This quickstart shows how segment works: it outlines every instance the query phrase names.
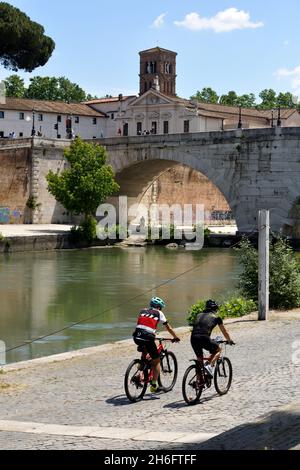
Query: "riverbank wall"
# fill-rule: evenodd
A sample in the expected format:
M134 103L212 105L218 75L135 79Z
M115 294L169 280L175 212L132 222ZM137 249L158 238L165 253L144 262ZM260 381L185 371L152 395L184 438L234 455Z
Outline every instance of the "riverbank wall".
M107 240L96 240L91 244L82 242L78 243L74 243L69 233L63 234L40 235L28 236L12 236L3 238L0 242L0 253L32 252L37 251L45 251L79 249L83 249L96 247L115 246L119 246L120 245L119 241ZM230 248L237 245L241 239L241 236L221 234L213 234L205 239L204 248ZM157 246L166 247L169 243L173 244L173 247L184 249L186 241L182 240L177 240L171 239L169 240L161 240L142 243L137 241L126 244L122 244L123 247L138 246Z

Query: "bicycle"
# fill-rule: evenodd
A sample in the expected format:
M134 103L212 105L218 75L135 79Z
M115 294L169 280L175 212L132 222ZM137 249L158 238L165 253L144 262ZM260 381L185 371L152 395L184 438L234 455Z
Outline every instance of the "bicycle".
M127 398L132 402L137 402L142 400L146 392L148 384L149 384L153 377L152 360L150 356L142 346L138 346L137 350L142 353L141 358L133 360L129 365L125 373L124 386ZM159 390L166 392L171 391L174 387L177 379L178 371L178 364L175 354L171 351L167 350L164 344L166 342L175 342L171 339L167 338L155 338L159 343L158 350L160 357L160 363L161 371L158 380Z
M223 354L223 347L222 350L221 355L216 364L213 377L209 374L204 365L207 360L205 357L200 361L193 358L194 364L188 367L183 377L182 386L182 392L185 402L189 405L194 405L198 403L203 391L210 388L213 380L216 391L219 395L223 395L227 394L231 386L232 380L232 365L230 359ZM223 340L215 340L220 345L226 344L224 345L233 344ZM225 352L226 354L226 347Z

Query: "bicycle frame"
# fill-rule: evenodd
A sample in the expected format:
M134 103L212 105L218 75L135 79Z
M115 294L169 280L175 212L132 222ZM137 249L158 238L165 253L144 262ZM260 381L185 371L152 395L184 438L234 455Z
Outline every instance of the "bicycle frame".
M152 359L147 351L144 348L144 352L143 350L141 356L141 361L142 367L141 371L145 371L145 367L149 371L147 374L147 383L150 383L153 378L153 370ZM166 349L163 344L163 343L168 341L172 342L172 339L166 338L155 338L159 343L157 350L160 357L161 359L161 355L166 351Z

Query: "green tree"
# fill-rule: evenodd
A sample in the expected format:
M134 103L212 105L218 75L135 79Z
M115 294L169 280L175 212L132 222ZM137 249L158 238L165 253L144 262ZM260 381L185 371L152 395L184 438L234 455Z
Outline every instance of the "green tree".
M213 89L209 87L204 87L201 92L197 91L195 95L191 96L191 100L208 103L217 104L219 100L219 96L217 94Z
M300 269L291 247L283 239L279 238L275 241L274 246L270 246L270 308L292 308L300 306ZM245 240L240 244L238 252L240 256L240 260L243 270L240 277L240 288L242 292L246 297L258 302L258 253L256 249L252 247L249 241Z
M59 95L59 99L62 101L69 102L81 102L86 100L86 94L84 90L78 85L76 83L72 83L70 80L65 77L59 77L58 80Z
M245 94L238 97L237 104L238 106L242 106L244 108L254 108L256 105L256 98L255 94L251 93L249 94Z
M119 190L119 186L115 181L112 167L106 164L107 155L105 150L101 145L87 143L76 137L70 148L64 150L64 155L70 166L59 175L50 171L47 176L48 188L49 192L70 212L76 214L84 214L85 218L82 226L87 233L95 223L95 217L97 209L107 198Z
M276 99L277 105L278 107L289 108L295 108L297 107L297 103L295 100L294 96L290 92L284 93L280 92L277 97L277 101Z
M36 68L45 65L51 56L56 44L50 37L46 36L43 26L31 20L25 13L5 2L0 2L0 63L6 68L16 71L20 69L30 72Z
M8 78L4 80L6 91L6 95L7 97L20 98L24 98L26 90L25 83L24 85L24 80L19 76L15 74L8 77Z
M258 107L262 109L271 109L276 107L277 105L277 99L276 92L272 89L263 89L259 95L262 101L259 105Z
M30 84L26 92L26 97L31 99L48 100L53 101L76 102L83 102L86 98L86 94L84 90L80 88L77 84L73 83L68 79L64 77L43 77L37 76L29 80Z
M222 95L220 99L220 104L228 106L238 106L238 100L239 98L235 91L229 91L227 95Z

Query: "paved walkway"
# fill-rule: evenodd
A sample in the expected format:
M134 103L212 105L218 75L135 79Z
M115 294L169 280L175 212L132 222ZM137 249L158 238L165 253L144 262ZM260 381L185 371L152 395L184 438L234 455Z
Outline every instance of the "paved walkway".
M227 351L233 363L234 379L229 394L220 398L213 389L205 392L199 406L187 407L181 396L181 382L184 371L193 355L189 342L189 333L181 331L182 343L171 346L179 360L179 378L174 390L170 393L154 395L147 394L142 402L134 404L128 402L123 389L124 372L129 362L137 355L134 345L124 342L92 350L60 362L59 357L20 369L9 366L4 374L0 374L0 404L1 410L0 433L0 449L119 449L130 450L149 449L185 450L206 449L293 449L300 445L300 395L299 360L300 322L300 312L272 316L269 322L257 322L251 317L246 321L232 323L228 325L237 346Z
M40 236L62 234L67 232L71 230L72 225L57 225L53 224L43 225L32 225L0 225L0 232L4 237L21 236ZM213 226L209 227L212 233L235 234L237 230L237 227L232 225L223 226Z
M45 225L33 225L27 224L29 225L0 225L0 233L5 237L13 237L18 236L22 237L39 236L52 235L63 234L71 230L72 225L57 225L53 224Z

